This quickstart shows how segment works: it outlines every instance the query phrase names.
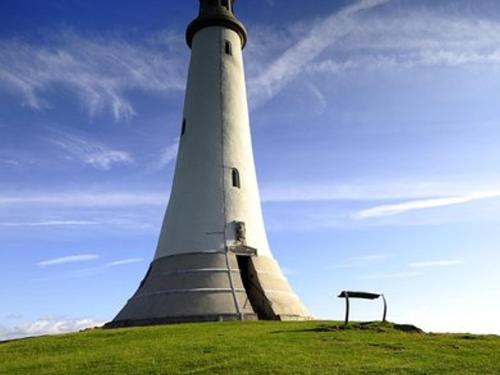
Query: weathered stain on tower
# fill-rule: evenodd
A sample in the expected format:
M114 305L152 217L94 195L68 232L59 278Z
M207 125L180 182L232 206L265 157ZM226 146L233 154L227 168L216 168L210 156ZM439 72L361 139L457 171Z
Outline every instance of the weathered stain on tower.
M108 327L195 321L265 319L272 320L309 319L309 313L291 288L270 251L263 221L252 148L242 55L247 39L247 31L233 13L234 0L200 0L200 14L187 28L186 39L192 50L178 156L171 195L153 262L136 292Z

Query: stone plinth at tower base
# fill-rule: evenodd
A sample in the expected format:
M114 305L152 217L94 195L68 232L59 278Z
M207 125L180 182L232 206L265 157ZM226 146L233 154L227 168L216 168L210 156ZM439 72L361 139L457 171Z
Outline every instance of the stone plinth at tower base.
M136 292L112 322L106 324L106 328L172 323L235 320L295 320L310 319L309 314L288 284L275 260L269 257L259 257L248 255L239 255L234 253L212 252L173 255L154 260L145 278Z

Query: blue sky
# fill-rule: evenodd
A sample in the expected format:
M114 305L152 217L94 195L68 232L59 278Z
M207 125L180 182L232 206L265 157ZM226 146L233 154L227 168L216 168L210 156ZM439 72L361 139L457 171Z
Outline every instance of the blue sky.
M317 318L342 319L344 302L334 297L343 288L385 292L389 303L389 319L414 324L428 330L500 333L500 272L500 106L498 102L500 86L500 3L491 1L444 1L372 0L350 1L317 0L307 6L299 0L240 0L236 11L250 32L245 56L254 148L266 224L272 250L299 295ZM110 320L135 290L152 258L171 184L179 131L189 53L184 41L184 28L197 12L197 1L47 1L3 0L0 9L0 339L34 334L66 332ZM382 313L380 304L357 302L353 308L353 319L376 319Z

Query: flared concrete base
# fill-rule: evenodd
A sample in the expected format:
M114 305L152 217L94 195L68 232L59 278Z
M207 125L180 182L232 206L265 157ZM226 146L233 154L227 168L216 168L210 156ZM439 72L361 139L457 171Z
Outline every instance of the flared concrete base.
M105 325L106 328L172 323L235 320L296 320L311 319L310 315L291 288L274 259L267 257L240 255L230 252L210 252L173 255L154 260L139 288L113 321Z

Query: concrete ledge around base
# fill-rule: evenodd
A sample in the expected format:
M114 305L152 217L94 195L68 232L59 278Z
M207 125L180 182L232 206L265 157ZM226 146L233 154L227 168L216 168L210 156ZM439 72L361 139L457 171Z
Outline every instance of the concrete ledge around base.
M246 319L285 320L308 320L310 315L291 288L275 260L269 257L261 256L247 257L229 253L201 253L179 254L161 258L154 261L137 291L118 314L113 321L107 324L107 328L173 323L227 320L240 320L240 313Z
M216 322L244 320L256 321L258 318L256 314L243 314L243 318L237 315L212 315L196 316L174 317L170 317L150 319L130 320L112 321L105 324L103 328L107 329L122 328L138 326L144 326L168 324L188 323L207 322Z

